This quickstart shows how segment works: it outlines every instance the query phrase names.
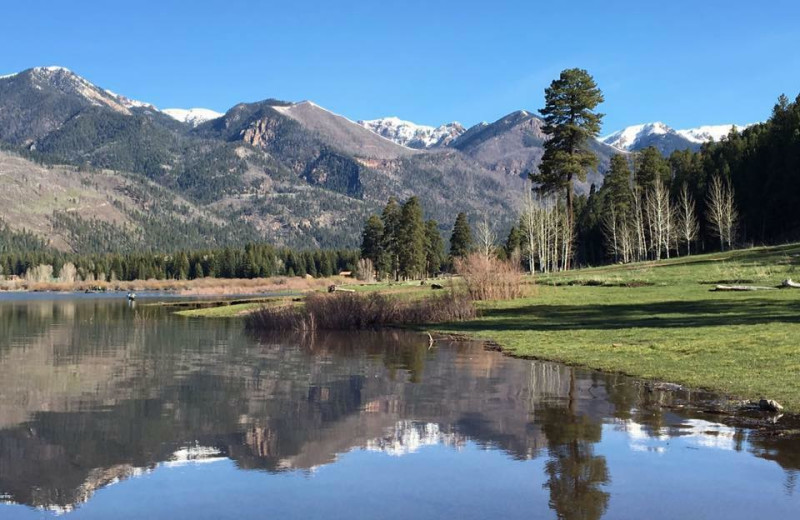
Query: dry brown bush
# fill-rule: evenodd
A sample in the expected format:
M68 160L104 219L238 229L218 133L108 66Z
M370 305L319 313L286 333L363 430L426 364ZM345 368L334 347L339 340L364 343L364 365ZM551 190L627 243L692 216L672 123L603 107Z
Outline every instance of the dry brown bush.
M457 273L463 277L469 296L474 300L486 300L513 299L522 297L522 274L521 270L516 262L503 261L493 256L489 256L479 253L471 253L465 257L456 259L455 264Z
M342 293L324 294L316 293L308 296L304 306L286 307L265 307L247 316L247 326L253 330L268 331L357 330L396 326L460 321L476 317L475 307L466 295L449 292L442 295L418 300L406 300L377 293Z

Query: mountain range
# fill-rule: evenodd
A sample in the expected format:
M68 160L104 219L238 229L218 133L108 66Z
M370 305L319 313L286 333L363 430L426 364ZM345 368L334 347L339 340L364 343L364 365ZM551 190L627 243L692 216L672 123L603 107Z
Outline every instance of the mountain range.
M368 215L379 210L390 196L402 199L418 195L428 217L436 219L446 235L457 212L465 211L475 220L490 212L501 230L515 218L528 172L536 169L543 153L543 121L527 110L515 111L491 123L480 123L467 129L455 122L433 127L392 118L355 122L308 101L292 102L273 99L235 105L223 114L207 109L160 108L101 88L64 67L38 67L0 77L0 173L5 187L0 198L0 218L14 228L26 228L48 239L52 245L66 251L93 252L213 247L259 240L296 247L351 247L358 244L361 226ZM586 194L591 184L599 185L610 157L628 144L596 141L592 145L600 164L577 189Z
M681 130L676 130L661 122L656 122L630 126L599 139L604 143L623 151L638 151L651 146L655 147L666 156L676 150L699 150L703 143L711 141L718 141L727 136L734 126L740 130L750 125L737 126L732 124L711 125Z

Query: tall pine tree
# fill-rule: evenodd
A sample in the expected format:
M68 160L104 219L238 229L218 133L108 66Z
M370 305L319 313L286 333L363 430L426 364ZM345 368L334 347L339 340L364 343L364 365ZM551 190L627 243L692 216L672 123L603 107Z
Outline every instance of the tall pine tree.
M629 167L628 160L623 154L616 154L611 157L609 169L605 176L601 190L606 198L607 203L613 206L616 215L621 216L626 215L630 207L631 187L631 171Z
M402 205L399 225L398 244L398 260L399 274L405 278L413 278L422 276L425 272L426 262L426 232L422 209L417 197L413 196Z
M659 150L652 146L646 148L638 153L635 158L635 180L637 185L645 190L649 190L658 181L665 183L669 183L671 178L671 169L668 160L663 156Z
M585 180L588 170L597 166L597 158L587 145L600 133L602 114L595 112L595 108L604 101L603 95L592 77L586 70L574 68L562 71L559 78L553 81L545 92L545 107L540 110L545 122L543 132L550 137L545 143L545 151L539 169L539 173L530 175L531 179L539 185L538 189L544 193L565 192L570 226L574 221L573 210L574 188L574 180Z
M362 235L361 256L371 261L375 270L379 273L385 268L384 253L384 226L383 222L379 216L373 215L366 222Z
M383 250L385 254L384 264L378 267L379 269L391 274L393 278L398 279L399 275L399 238L400 230L401 210L400 206L395 198L391 197L384 208L381 218L384 227L383 236Z
M450 256L453 258L458 258L466 256L472 248L472 233L465 213L461 212L457 216L450 239Z
M426 271L429 276L435 276L439 274L445 261L445 257L443 240L438 228L438 223L434 220L428 220L425 225L426 262Z

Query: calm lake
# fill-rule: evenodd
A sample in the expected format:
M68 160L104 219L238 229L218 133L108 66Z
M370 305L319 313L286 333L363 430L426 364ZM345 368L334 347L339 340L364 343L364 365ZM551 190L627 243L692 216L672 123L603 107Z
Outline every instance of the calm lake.
M678 411L672 401L690 396L649 391L635 380L547 363L509 358L474 343L438 342L430 349L427 336L404 332L321 334L311 338L249 336L237 320L184 319L141 301L132 306L122 297L0 295L0 519L48 518L60 513L71 519L329 519L696 518L800 518L800 443L714 422L714 415Z

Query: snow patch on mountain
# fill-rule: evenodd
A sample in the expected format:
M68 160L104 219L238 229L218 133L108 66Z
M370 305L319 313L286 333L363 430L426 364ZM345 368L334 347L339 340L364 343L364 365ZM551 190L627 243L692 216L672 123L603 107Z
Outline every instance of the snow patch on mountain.
M606 144L622 150L630 150L643 138L650 135L664 135L676 132L675 130L660 122L642 124L630 126L600 139L600 141Z
M689 129L677 130L678 134L695 143L701 143L711 141L719 141L730 133L732 127L736 126L737 130L741 131L751 125L741 125L726 124L722 125L707 125Z
M719 141L728 135L734 125L739 131L752 125L735 125L731 124L715 125L707 125L688 129L676 130L661 122L655 122L630 126L599 139L602 142L623 151L636 150L649 145L657 141L659 137L663 139L681 140L691 147L710 141Z
M202 108L192 108L188 109L176 108L162 109L162 112L176 120L190 125L195 127L207 121L221 117L223 114L210 109Z
M422 149L446 146L452 141L467 130L460 123L456 122L441 125L437 127L421 125L395 117L386 117L378 119L357 121L360 125L398 144L412 148Z
M118 94L107 89L105 89L105 92L116 99L124 106L127 108L146 108L154 110L158 110L155 106L149 103L144 102L129 98L125 96Z

